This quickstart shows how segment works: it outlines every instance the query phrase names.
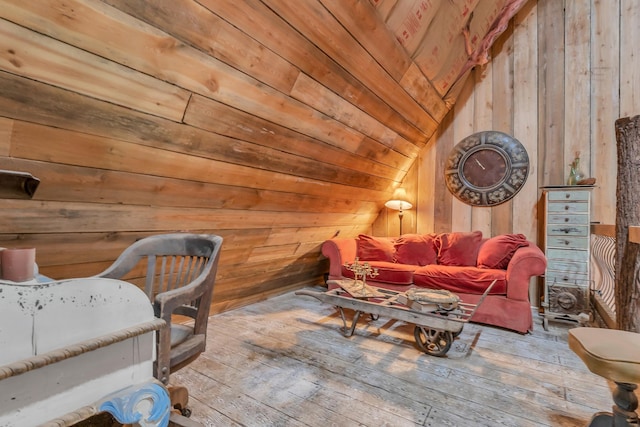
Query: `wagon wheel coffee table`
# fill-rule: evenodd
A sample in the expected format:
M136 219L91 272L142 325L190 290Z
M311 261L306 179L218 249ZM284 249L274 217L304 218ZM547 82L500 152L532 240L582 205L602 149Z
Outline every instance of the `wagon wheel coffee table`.
M335 306L339 309L343 323L343 332L346 337L352 336L361 313L369 313L375 320L380 315L414 324L414 337L419 348L427 354L434 356L444 356L449 350L454 340L462 331L464 324L469 321L495 283L495 281L490 285L476 304L469 304L461 302L458 296L446 290L438 290L414 288L402 292L366 285L353 280L333 280L326 283L341 287L326 291L300 290L295 294L314 297L320 301ZM352 309L354 313L349 327L344 308Z

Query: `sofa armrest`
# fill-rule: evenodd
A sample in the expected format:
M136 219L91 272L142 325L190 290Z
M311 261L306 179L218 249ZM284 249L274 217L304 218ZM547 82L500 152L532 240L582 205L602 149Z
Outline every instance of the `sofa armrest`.
M514 254L507 268L506 278L507 282L507 298L517 300L529 300L529 288L530 278L544 274L547 264L545 254L533 243L529 241L529 246L519 248Z
M338 280L343 278L342 273L342 267L345 262L352 262L355 260L357 252L357 243L355 238L333 238L322 243L322 254L329 259L330 263L329 280Z

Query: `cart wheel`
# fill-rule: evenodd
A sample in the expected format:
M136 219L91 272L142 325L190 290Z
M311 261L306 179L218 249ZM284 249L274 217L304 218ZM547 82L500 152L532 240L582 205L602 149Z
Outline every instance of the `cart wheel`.
M455 312L454 314L451 313L446 312L442 313L444 316L451 317L454 319L458 319L461 317L456 314ZM464 323L459 331L455 332L452 333L453 338L457 338L462 332L464 328ZM450 316L449 316L450 314L452 315Z
M416 342L421 350L430 355L439 357L445 355L451 347L453 340L453 334L449 331L439 331L434 329L430 329L419 326L416 326L414 330L414 335Z
M455 332L452 333L453 338L457 338L463 331L464 328L464 324L463 326L459 331Z

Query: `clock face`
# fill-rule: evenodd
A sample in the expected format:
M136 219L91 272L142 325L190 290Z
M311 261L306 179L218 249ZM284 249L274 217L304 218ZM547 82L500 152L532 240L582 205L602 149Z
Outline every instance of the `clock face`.
M494 186L498 183L504 180L507 172L507 161L500 152L491 148L486 148L470 152L463 163L462 172L462 177L470 184L478 188L490 188Z
M494 206L505 202L515 196L525 183L529 169L529 160L526 150L519 141L504 133L496 131L486 131L471 135L458 143L450 153L445 166L445 183L454 196L465 203L475 206Z

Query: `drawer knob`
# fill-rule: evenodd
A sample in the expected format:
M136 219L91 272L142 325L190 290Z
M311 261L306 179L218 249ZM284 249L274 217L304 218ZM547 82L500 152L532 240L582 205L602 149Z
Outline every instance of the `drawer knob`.
M569 245L571 243L567 240L565 240L564 243L565 245Z
M565 222L569 222L569 218L565 218L564 220Z
M566 199L569 199L571 197L570 194L571 193L566 193L565 196Z
M567 204L565 207L565 210L569 210L569 206Z

